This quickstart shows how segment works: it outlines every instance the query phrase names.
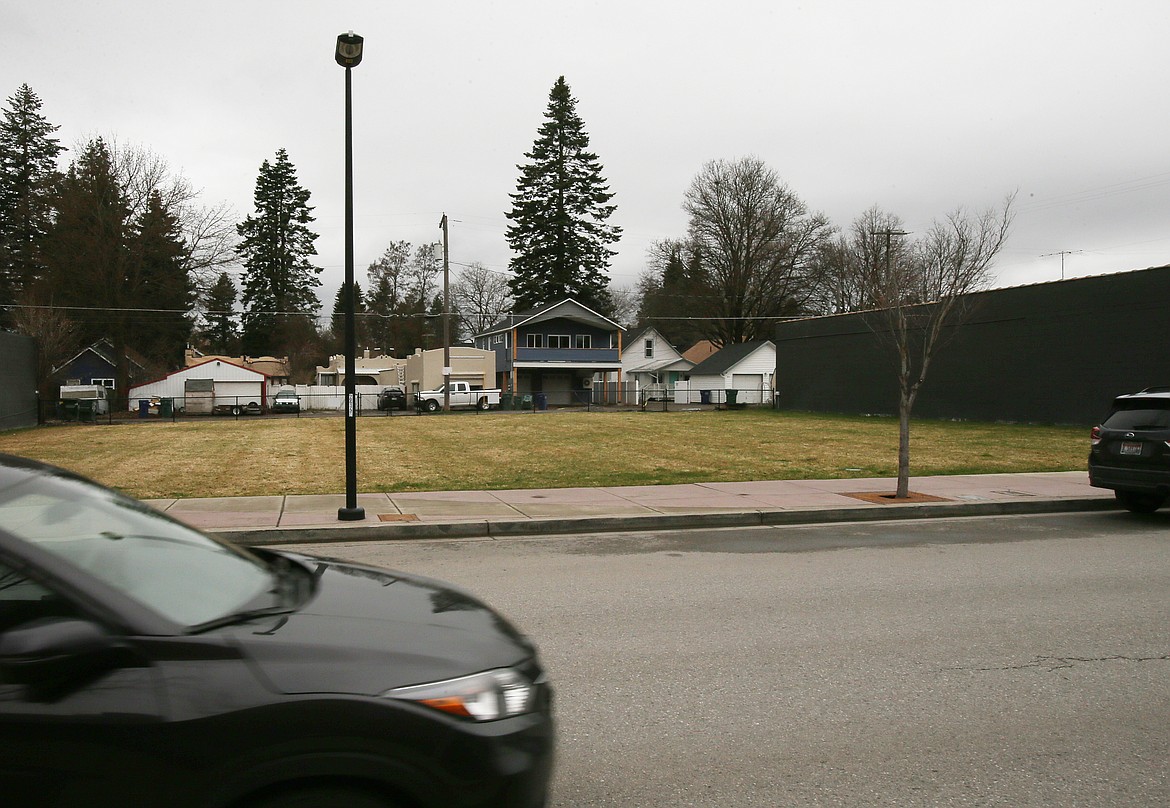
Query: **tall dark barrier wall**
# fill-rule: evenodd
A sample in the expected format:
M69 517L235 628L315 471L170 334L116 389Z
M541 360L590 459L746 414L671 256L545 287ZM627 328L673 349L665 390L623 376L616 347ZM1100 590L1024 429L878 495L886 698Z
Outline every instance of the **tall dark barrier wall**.
M9 332L0 331L0 430L36 426L37 420L36 363L36 341L29 337Z
M950 341L937 351L913 410L915 417L1092 425L1102 417L1112 397L1154 385L1170 385L1170 268L1166 267L989 291L966 296L971 313L961 326L950 329ZM785 409L862 414L896 414L899 402L894 352L873 333L859 313L782 323L776 329L778 404Z

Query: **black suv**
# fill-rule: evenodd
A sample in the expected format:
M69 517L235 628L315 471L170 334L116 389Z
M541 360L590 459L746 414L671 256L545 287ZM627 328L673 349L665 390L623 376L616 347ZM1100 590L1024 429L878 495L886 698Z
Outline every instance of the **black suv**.
M386 386L379 395L377 406L378 410L388 410L392 409L405 410L407 407L407 398L404 389L400 386Z
M1146 513L1158 510L1170 497L1170 386L1147 388L1141 392L1117 397L1106 419L1092 430L1088 468L1091 485L1114 490L1118 501L1131 511Z

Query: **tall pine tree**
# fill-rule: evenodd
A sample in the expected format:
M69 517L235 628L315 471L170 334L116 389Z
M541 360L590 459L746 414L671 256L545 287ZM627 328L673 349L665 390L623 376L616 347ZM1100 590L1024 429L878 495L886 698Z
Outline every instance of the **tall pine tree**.
M135 224L133 236L133 259L137 265L137 287L135 297L141 309L132 336L132 346L159 370L167 371L182 365L184 345L189 341L192 328L190 312L195 300L195 287L185 262L186 253L177 218L164 204L161 194L155 189L148 198L147 205Z
M175 216L156 192L151 194L139 215L133 217L125 190L116 177L108 146L100 137L86 145L71 165L60 185L57 216L45 240L46 275L39 283L38 298L76 317L80 335L86 343L107 338L112 345L116 362L116 389L123 395L130 382L126 351L131 348L143 355L160 371L178 367L190 329L189 311L193 300L193 289L184 257L186 253Z
M239 352L239 336L235 316L235 305L238 294L234 283L226 271L221 272L217 280L205 297L205 314L206 326L203 331L202 335L212 353L231 356Z
M544 122L531 151L525 155L529 162L521 167L512 209L507 215L512 222L506 233L508 244L515 254L509 265L515 275L509 282L517 311L572 298L606 315L612 311L607 278L608 261L615 253L607 246L619 240L621 229L606 222L616 209L597 155L588 150L589 137L576 110L576 103L562 75L552 88Z
M288 353L292 342L302 339L306 320L311 324L321 305L314 290L322 284L319 277L322 269L312 264L309 257L316 255L314 243L318 236L307 226L314 220L308 203L310 192L299 185L295 169L284 149L279 149L274 162L264 161L261 166L254 193L255 214L236 226L241 242L237 249L245 267L243 285L242 348L247 355Z
M44 274L43 245L53 220L53 198L60 176L56 161L63 148L52 135L59 127L49 123L41 113L42 102L27 84L23 84L8 101L8 105L0 119L0 306L12 304Z

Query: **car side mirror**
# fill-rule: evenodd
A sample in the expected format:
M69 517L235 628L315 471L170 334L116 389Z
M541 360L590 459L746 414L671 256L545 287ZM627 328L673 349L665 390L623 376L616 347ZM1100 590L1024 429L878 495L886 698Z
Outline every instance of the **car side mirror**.
M70 618L41 618L0 633L0 676L8 683L25 685L36 698L49 700L98 674L117 666L125 648L101 627L89 621Z

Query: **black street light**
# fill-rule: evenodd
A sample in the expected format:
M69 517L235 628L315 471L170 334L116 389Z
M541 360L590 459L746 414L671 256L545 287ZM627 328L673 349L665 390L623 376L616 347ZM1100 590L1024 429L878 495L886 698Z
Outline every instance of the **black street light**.
M356 418L357 402L355 384L355 367L356 345L354 285L352 129L351 68L359 64L362 58L363 38L351 32L338 36L335 57L338 64L345 68L345 288L344 296L345 310L345 408L346 505L338 510L338 519L344 521L356 521L365 519L365 510L357 505L356 460Z

